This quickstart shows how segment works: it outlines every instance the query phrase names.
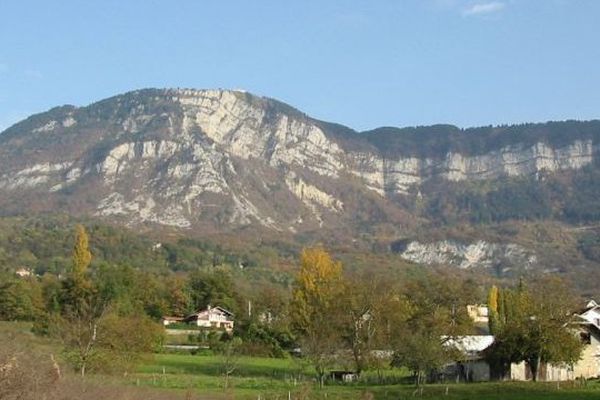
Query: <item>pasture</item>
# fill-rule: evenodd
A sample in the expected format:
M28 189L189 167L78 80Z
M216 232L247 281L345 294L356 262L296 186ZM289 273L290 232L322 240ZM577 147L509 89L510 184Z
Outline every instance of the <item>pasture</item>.
M299 359L277 359L250 357L240 358L236 369L229 381L229 389L224 389L224 378L221 372L221 360L216 356L173 354L158 354L150 361L141 366L138 373L128 379L128 383L157 389L184 390L209 398L260 399L264 400L287 399L288 395L293 399L408 399L421 398L432 399L479 400L483 399L498 400L536 400L540 399L573 400L600 399L600 381L551 383L515 382L456 384L430 384L418 389L407 381L407 371L395 370L386 370L383 374L386 383L378 384L374 372L368 372L359 382L343 383L331 382L320 390L314 381L311 366Z

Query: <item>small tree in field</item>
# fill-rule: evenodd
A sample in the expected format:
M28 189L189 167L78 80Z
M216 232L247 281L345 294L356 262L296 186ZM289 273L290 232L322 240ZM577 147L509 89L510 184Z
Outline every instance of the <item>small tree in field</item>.
M100 331L97 348L98 358L95 367L106 372L130 372L143 357L160 349L163 343L164 335L164 329L160 324L153 321L148 317L143 315L137 315L124 317L111 313L102 319L99 327Z
M225 335L225 340L216 342L210 347L217 352L221 371L224 379L224 383L223 385L224 389L229 389L229 381L231 376L237 369L239 365L239 360L241 355L240 350L242 343L241 338L237 337L230 338Z

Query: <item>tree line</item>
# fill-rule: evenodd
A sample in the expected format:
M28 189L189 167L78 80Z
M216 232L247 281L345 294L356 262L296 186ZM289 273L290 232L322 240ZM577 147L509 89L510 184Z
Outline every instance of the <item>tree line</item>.
M384 370L391 367L403 367L411 371L417 384L436 377L445 365L464 356L450 344L453 338L475 333L476 328L467 312L467 306L484 302L485 292L476 281L440 272L430 272L400 280L366 271L350 273L322 247L304 249L300 255L298 270L291 289L277 284L256 286L254 282L235 281L226 269L215 268L163 275L123 266L104 264L92 268L88 234L82 225L77 225L70 267L62 277L50 274L22 279L6 276L0 285L0 320L34 320L34 332L58 338L65 347L65 358L83 375L90 370L126 370L132 368L142 355L160 350L164 332L158 321L164 315L183 316L209 305L221 306L235 313L235 328L232 335L222 334L210 346L230 358L235 353L266 356L285 357L295 350L312 364L318 381L322 386L331 370L342 368L359 374L372 369L382 379ZM574 297L565 283L555 278L542 278L527 285L523 282L513 288L492 288L489 293L490 329L497 339L485 356L493 367L498 379L504 378L511 363L525 361L535 373L541 363L575 362L578 358L582 346L566 325L575 306Z

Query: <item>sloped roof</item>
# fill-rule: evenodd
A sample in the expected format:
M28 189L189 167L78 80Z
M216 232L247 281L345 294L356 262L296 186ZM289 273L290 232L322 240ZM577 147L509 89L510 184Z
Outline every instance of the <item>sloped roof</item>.
M466 354L476 354L484 350L493 344L494 340L494 335L464 335L466 336L461 336L449 338L445 345L453 347Z
M585 327L586 328L600 336L600 326L599 326L580 315L575 315L575 316L574 320L570 323L570 325L575 326Z
M191 314L186 317L186 319L188 319L195 316L199 316L201 314L206 313L210 311L215 311L215 310L222 313L229 317L233 317L234 315L233 313L219 306L213 306L215 307L208 306L207 308L201 309L198 310Z

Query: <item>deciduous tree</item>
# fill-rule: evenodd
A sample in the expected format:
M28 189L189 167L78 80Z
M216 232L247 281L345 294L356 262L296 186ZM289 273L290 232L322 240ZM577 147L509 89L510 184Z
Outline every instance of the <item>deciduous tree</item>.
M411 283L406 287L406 296L409 302L409 315L401 335L401 342L396 344L393 363L397 366L403 366L412 371L415 377L415 382L418 386L426 376L454 358L455 350L445 344L454 337L469 333L472 329L472 322L466 311L466 306L473 302L474 291L469 281L464 281L448 276L441 277L431 275Z
M334 261L328 253L322 248L303 249L300 259L300 269L297 275L291 306L291 316L293 325L300 338L302 353L310 359L315 368L320 386L323 386L326 369L332 362L340 343L339 322L336 303L343 291L342 278L342 266L340 262Z
M511 363L525 361L531 370L533 380L537 380L541 363L559 364L563 363L572 364L579 359L582 347L578 337L574 334L569 324L572 320L572 312L575 304L573 295L565 282L555 277L545 277L534 281L528 288L521 282L517 288L500 290L498 297L503 299L503 307L499 309L498 317L499 323L495 334L496 338L495 342L488 351L488 358L490 362L497 370L497 378L503 378L506 374Z

